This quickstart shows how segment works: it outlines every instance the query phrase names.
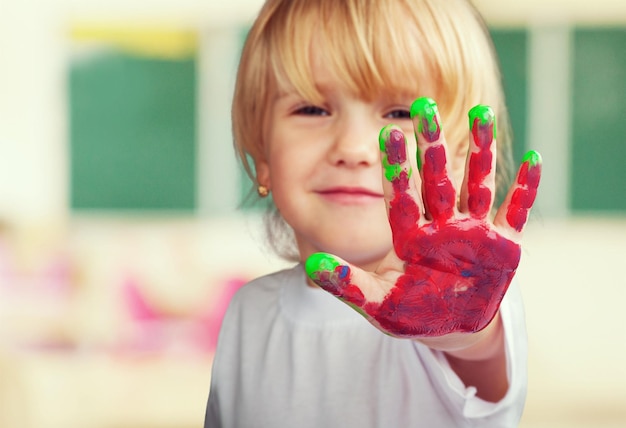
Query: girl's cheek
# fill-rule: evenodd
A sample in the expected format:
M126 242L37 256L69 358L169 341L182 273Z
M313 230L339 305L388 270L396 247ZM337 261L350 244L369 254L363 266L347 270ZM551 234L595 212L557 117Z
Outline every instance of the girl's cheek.
M467 152L467 149L461 149L457 146L458 147L448 147L448 153L450 157L449 166L450 170L453 180L456 189L460 189L464 178L465 172L465 168Z

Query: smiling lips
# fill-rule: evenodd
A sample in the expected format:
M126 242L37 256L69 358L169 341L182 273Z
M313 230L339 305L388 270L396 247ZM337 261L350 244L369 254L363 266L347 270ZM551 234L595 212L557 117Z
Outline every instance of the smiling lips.
M374 191L363 187L334 187L316 191L321 196L330 201L343 204L365 204L381 200L384 196L381 192Z

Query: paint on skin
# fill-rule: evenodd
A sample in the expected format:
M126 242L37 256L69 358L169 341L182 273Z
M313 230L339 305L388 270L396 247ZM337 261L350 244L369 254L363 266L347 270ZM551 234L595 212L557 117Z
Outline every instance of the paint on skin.
M448 174L447 175L445 148L442 144L426 149L424 157L423 173L424 201L427 210L431 215L435 221L446 221L451 218L454 212L454 205L456 201L456 192Z
M403 171L398 178L392 181L394 198L389 203L389 221L392 231L394 242L406 233L411 233L417 229L417 223L421 215L420 209L416 202L407 192L409 185L410 175Z
M430 143L437 141L440 137L441 127L439 121L438 109L435 101L427 97L422 97L415 100L412 104L410 110L410 117L413 121L415 130L416 139L418 139L418 134L421 134L426 141ZM423 166L419 147L418 145L416 157L418 169L421 171Z
M350 282L351 276L351 272L349 266L342 264L332 255L325 253L314 253L305 261L305 270L307 274L314 282L327 291L339 298L344 300L352 306L360 307L365 303L365 299L362 293L358 287Z
M486 327L496 314L501 300L505 293L518 265L521 252L519 245L491 232L487 226L474 219L467 219L465 224L450 225L433 233L427 230L421 230L413 236L407 237L404 245L406 265L405 274L401 276L387 298L374 310L369 308L381 327L399 336L438 336L453 332L476 332Z
M381 129L379 136L379 144L380 150L384 153L382 161L382 164L385 176L388 181L392 181L398 178L403 170L402 163L406 162L406 155L405 138L403 133L393 125L389 125ZM408 172L409 178L411 175L411 171L409 168Z
M491 107L479 104L470 109L468 113L470 130L471 129L474 135L474 139L479 147L485 147L485 145L479 145L477 140L484 141L486 145L490 145L492 141L496 136L495 115ZM483 134L484 138L477 139L477 135Z
M394 196L393 200L389 201L389 218L394 236L402 234L406 231L416 227L416 223L420 216L420 209L413 199L407 192L412 174L412 170L409 165L408 169L403 169L402 164L406 164L407 157L406 152L406 141L403 132L393 125L388 125L382 129L379 138L379 144L380 150L384 152L382 162L385 173L385 177L392 183Z
M453 216L456 193L452 182L447 174L445 148L442 144L436 144L427 148L424 154L424 159L422 160L418 149L417 159L423 177L424 197L425 208L436 221L446 221ZM439 140L441 130L437 105L431 98L423 97L414 101L411 106L410 115L414 122L416 133L421 135L429 143L434 143Z
M542 165L542 160L540 154L535 151L528 151L524 157L518 173L516 184L516 188L512 194L509 206L507 210L506 218L509 225L519 232L522 230L527 221L529 212L535 200L540 180Z
M438 109L435 101L427 97L423 97L415 100L412 104L410 110L410 116L416 124L416 132L422 135L427 142L431 143L439 140L441 128L439 121Z
M405 139L402 131L397 128L393 125L387 125L380 131L379 142L380 150L387 154L390 164L400 164L406 161Z
M349 267L337 262L333 256L314 254L306 261L306 270L310 278L325 289L348 303L387 333L397 337L433 337L455 332L476 332L486 327L495 315L518 265L521 253L519 245L491 232L488 226L476 219L467 219L458 224L439 229L435 233L428 227L414 231L401 239L400 246L404 254L398 255L406 261L405 272L381 303L367 302L357 286L352 284Z
M496 129L495 122L495 115L493 111L490 107L483 105L477 105L471 109L468 113L472 138L477 150L471 153L469 161L469 168L467 189L468 191L468 208L471 215L482 218L486 216L491 209L492 197L492 192L490 188L484 184L486 177L492 172L493 158L492 145L494 141Z

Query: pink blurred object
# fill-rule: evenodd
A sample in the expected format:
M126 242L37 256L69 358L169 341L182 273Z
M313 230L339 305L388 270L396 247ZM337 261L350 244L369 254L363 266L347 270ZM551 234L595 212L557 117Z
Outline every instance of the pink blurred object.
M61 253L53 257L33 275L35 283L38 283L41 290L48 297L54 297L58 299L65 300L70 299L73 291L72 284L72 266L71 261L66 255Z
M226 280L214 299L212 298L198 310L183 314L169 313L148 300L142 291L140 281L130 276L124 280L121 289L121 298L124 309L130 323L129 329L123 340L122 349L126 351L137 352L160 352L172 349L183 349L199 351L205 353L213 353L216 348L220 327L230 301L239 288L247 282L247 280L236 278Z
M129 277L124 282L122 286L122 298L126 309L132 320L138 322L147 322L160 320L165 316L150 304L142 293L139 286L138 281L131 277Z

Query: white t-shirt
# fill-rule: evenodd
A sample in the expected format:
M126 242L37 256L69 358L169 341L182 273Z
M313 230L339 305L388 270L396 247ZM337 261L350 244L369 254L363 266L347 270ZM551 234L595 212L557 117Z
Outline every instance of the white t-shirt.
M389 337L378 330L351 308L323 290L307 286L302 264L293 268L262 277L244 286L234 297L223 321L213 366L211 386L204 428L284 428L341 428L478 427L514 427L518 425L525 401L527 374L527 345L522 300L516 285L512 284L501 305L501 315L505 331L509 388L505 397L499 403L489 403L475 396L475 388L465 386L449 366L443 354L414 341Z

